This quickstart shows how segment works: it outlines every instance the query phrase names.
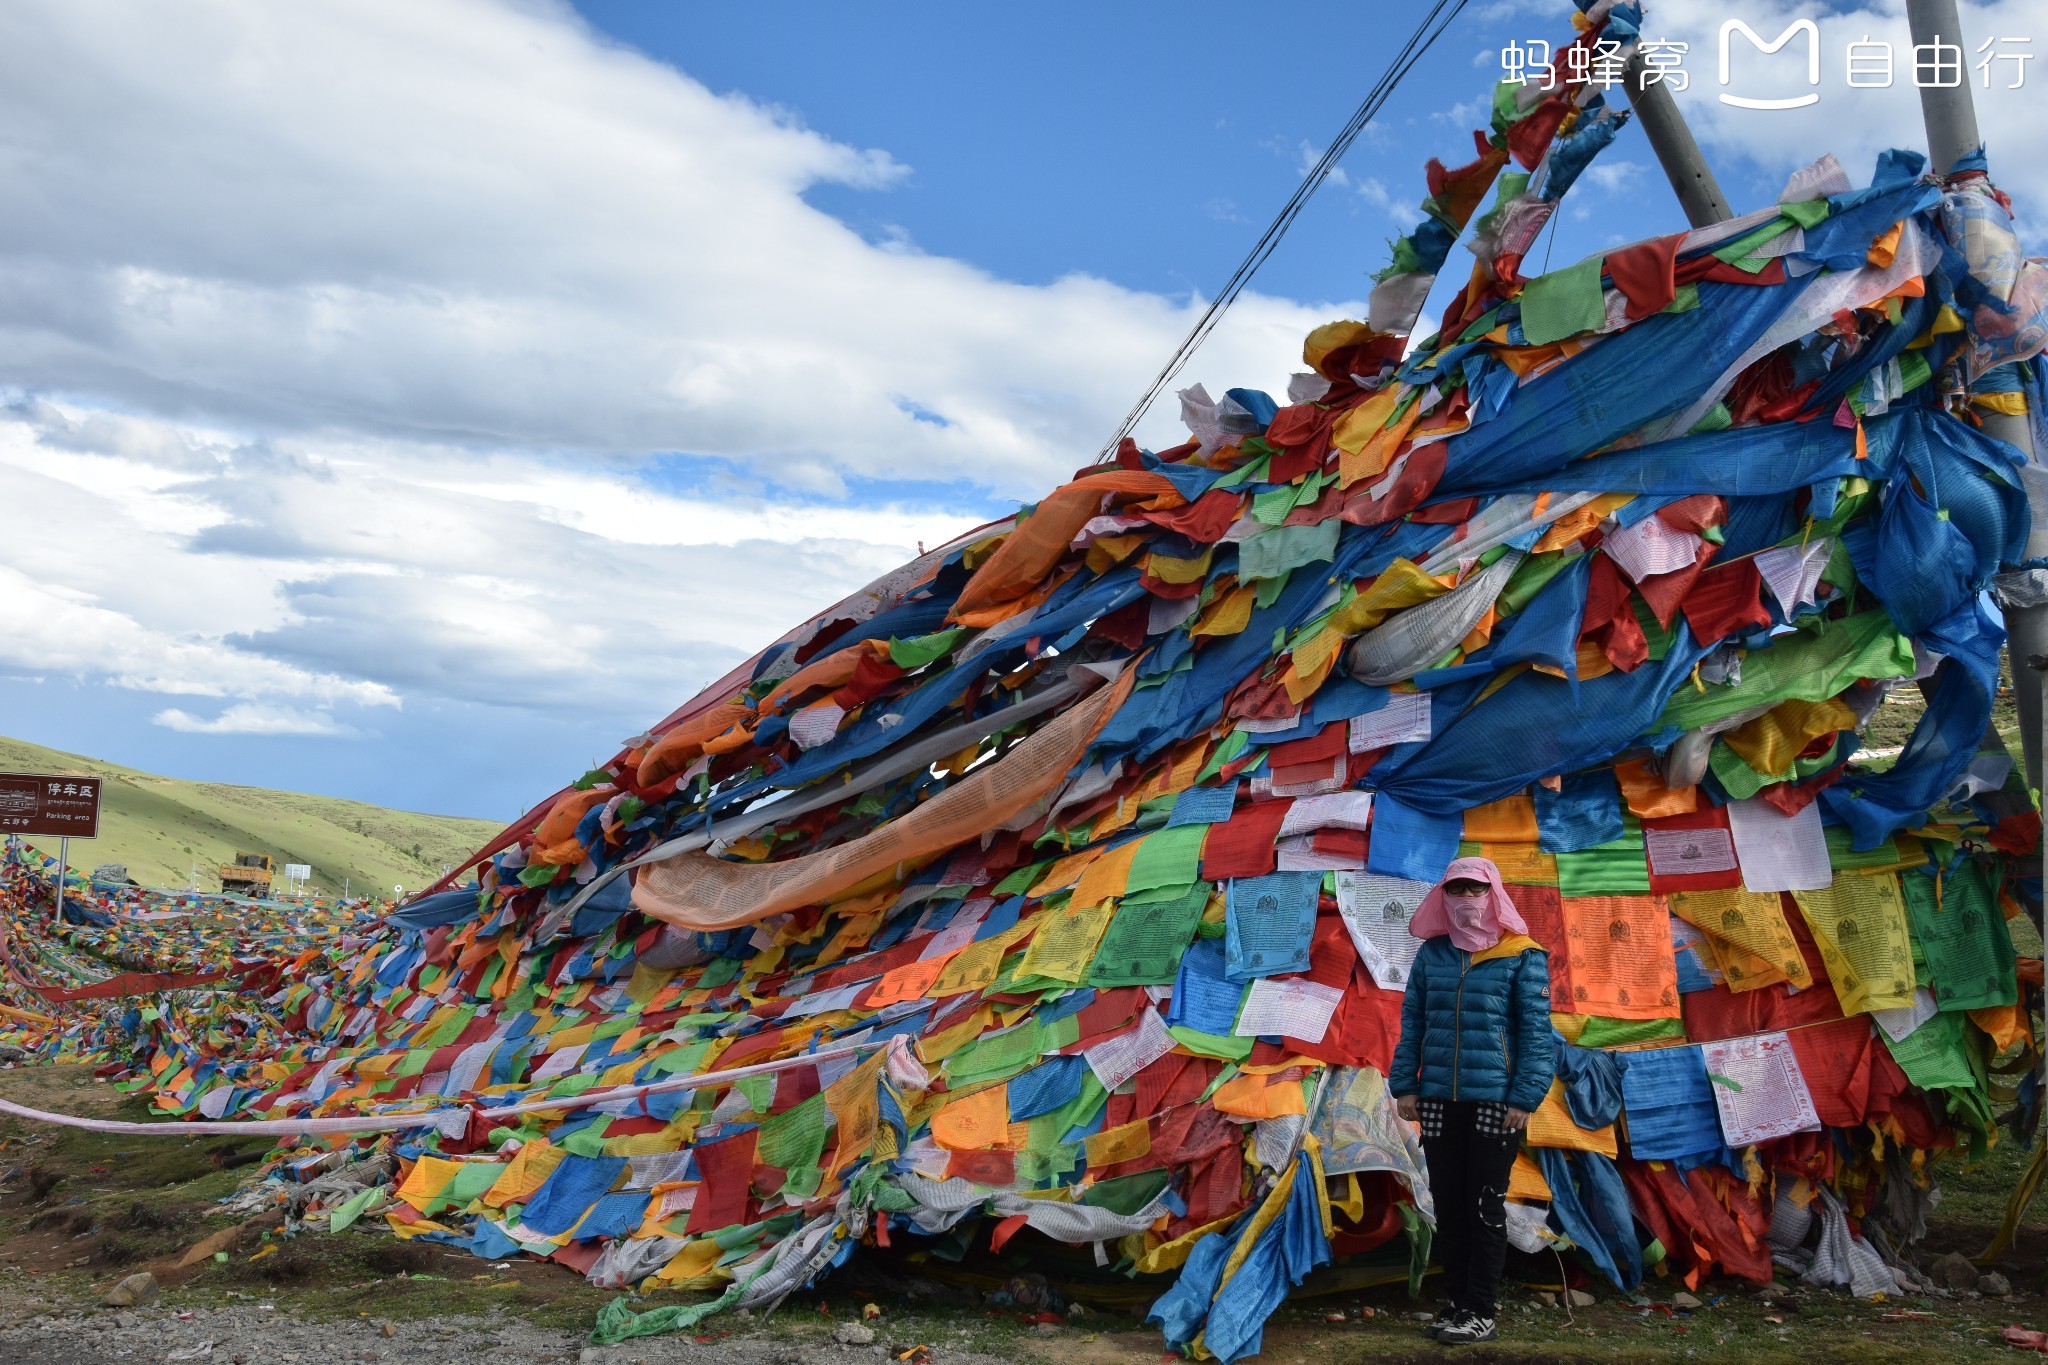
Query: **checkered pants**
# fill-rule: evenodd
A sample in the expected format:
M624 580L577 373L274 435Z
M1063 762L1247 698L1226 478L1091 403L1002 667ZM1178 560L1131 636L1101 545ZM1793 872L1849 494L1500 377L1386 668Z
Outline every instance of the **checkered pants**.
M1507 1104L1494 1102L1459 1102L1459 1107L1470 1110L1470 1121L1473 1131L1482 1135L1499 1138L1510 1136L1506 1123ZM1437 1098L1419 1098L1421 1132L1424 1138L1442 1138L1445 1132L1446 1112L1453 1102Z

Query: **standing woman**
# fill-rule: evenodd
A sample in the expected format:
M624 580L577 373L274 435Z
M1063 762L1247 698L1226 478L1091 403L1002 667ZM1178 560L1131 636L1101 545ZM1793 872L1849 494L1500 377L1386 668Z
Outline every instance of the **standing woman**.
M1530 1113L1542 1102L1553 1077L1554 1047L1549 1012L1549 961L1508 897L1495 864L1484 858L1462 858L1451 862L1441 883L1423 898L1411 923L1411 933L1424 940L1411 968L1403 1002L1401 1034L1388 1082L1402 1118L1419 1124L1438 1221L1435 1244L1452 1308L1430 1331L1444 1345L1492 1341L1496 1334L1496 1301L1506 1254L1505 1198L1510 1174Z

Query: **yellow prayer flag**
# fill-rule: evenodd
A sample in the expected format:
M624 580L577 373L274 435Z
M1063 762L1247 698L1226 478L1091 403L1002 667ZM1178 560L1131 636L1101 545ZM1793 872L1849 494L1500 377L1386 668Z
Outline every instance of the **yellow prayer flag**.
M936 998L983 989L994 981L999 973L1002 959L1018 941L1035 930L1044 917L1042 913L1023 921L1010 929L963 949L951 959L927 994Z
M1546 1097L1530 1117L1526 1139L1531 1146L1600 1152L1611 1158L1618 1157L1618 1142L1614 1125L1610 1123L1598 1129L1584 1129L1570 1115L1561 1081L1553 1079Z
M1149 1119L1138 1119L1091 1135L1085 1141L1088 1164L1092 1167L1106 1166L1146 1156L1150 1153L1150 1134Z
M1333 613L1328 627L1345 636L1355 635L1378 625L1395 612L1442 595L1450 590L1446 582L1425 573L1407 558L1397 558L1348 604Z
M1786 772L1800 751L1819 736L1855 727L1855 714L1840 699L1831 697L1820 701L1788 700L1721 737L1724 743L1755 771L1769 776Z
M1889 872L1872 875L1838 874L1829 889L1792 892L1821 951L1844 1012L1851 1014L1913 1005L1915 984L1907 916L1897 877Z
M1196 638L1207 636L1216 637L1230 636L1241 632L1248 626L1255 601L1256 590L1252 584L1232 587L1206 607L1189 633Z
M1116 909L1114 901L1085 906L1071 904L1060 910L1042 912L1041 925L1019 968L1020 977L1041 977L1078 984L1084 979Z

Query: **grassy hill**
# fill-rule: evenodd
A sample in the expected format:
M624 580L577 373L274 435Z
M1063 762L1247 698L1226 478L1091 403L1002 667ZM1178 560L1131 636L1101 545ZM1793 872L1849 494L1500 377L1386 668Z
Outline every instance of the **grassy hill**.
M268 853L280 865L289 862L310 864L314 888L388 894L395 884L414 891L440 876L443 864L456 865L503 827L491 821L403 812L336 798L163 777L0 736L0 770L90 775L104 778L99 838L71 843L72 866L89 871L99 863L124 863L131 878L146 885L184 887L196 863L198 889L218 890L217 867L238 852ZM54 855L55 838L31 841Z

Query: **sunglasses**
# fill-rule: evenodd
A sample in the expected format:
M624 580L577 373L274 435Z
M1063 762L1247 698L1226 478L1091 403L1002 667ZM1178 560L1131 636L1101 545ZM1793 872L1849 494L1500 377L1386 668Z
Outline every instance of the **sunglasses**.
M1444 883L1444 889L1447 894L1458 895L1467 895L1480 894L1489 890L1488 884L1480 881L1466 880L1457 880Z

